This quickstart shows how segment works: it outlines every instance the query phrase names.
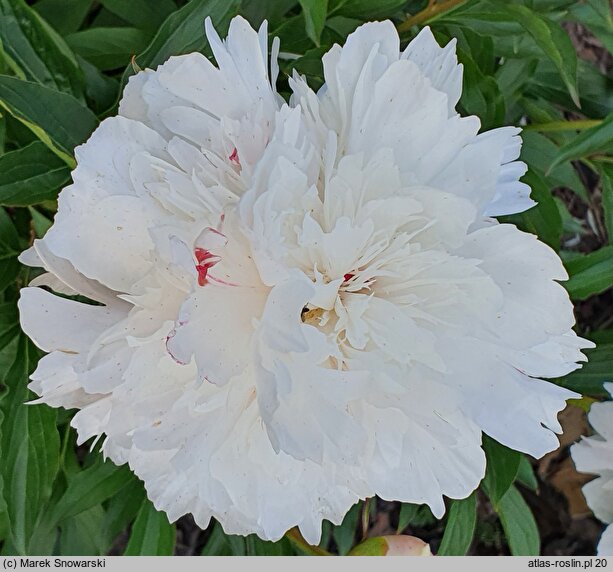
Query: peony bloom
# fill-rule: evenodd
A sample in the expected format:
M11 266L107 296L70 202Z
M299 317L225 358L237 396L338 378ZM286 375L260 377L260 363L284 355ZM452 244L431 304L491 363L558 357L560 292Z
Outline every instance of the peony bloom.
M293 95L288 106L275 90L277 42L269 65L266 24L256 33L243 18L235 18L223 43L207 21L206 30L218 67L197 53L172 58L155 70L145 70L130 79L116 117L105 120L85 144L77 148L73 184L61 191L55 225L22 256L24 263L48 270L21 292L21 326L47 354L33 373L31 387L45 404L79 409L72 421L81 442L105 434L101 450L117 464L127 463L145 483L150 499L173 520L190 512L202 528L215 516L229 534L256 534L275 541L296 524L311 544L319 541L322 518L337 523L358 499L373 496L429 505L439 518L445 510L443 497L466 498L484 476L483 431L510 447L539 457L558 446L556 414L574 394L537 378L561 376L576 368L588 343L574 335L572 305L559 281L568 278L555 252L532 236L489 217L529 209L529 188L518 180L526 166L517 160L521 143L516 127L479 133L479 119L455 113L463 75L452 43L441 49L426 27L403 53L392 22L367 23L324 56L325 86L315 94L298 75L290 80ZM78 294L95 302L85 303L65 297Z
M597 518L606 523L613 523L613 401L602 402L591 405L588 417L590 423L597 434L589 438L584 438L578 443L571 447L571 455L578 471L599 475L598 477L585 485L582 490L589 506ZM613 527L608 526L601 537L598 547L598 555L613 556ZM604 383L605 389L613 396L613 383Z

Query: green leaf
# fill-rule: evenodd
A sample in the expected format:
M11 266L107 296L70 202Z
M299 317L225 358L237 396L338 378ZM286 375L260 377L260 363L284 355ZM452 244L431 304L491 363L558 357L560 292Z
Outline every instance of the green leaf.
M4 480L0 471L0 541L6 539L10 533L10 521L8 511L8 507L4 497ZM0 455L2 455L2 424L5 416L0 408ZM2 394L0 391L0 399L2 398Z
M89 10L93 0L41 0L33 6L39 15L58 32L63 35L71 33L79 29Z
M417 515L420 508L420 505L408 503L402 503L400 508L398 520L397 532L398 534L402 533L413 520Z
M455 500L451 501L451 506L443 537L437 554L445 556L461 556L467 553L471 545L475 530L476 524L476 492L473 492L468 498L460 500Z
M66 42L76 53L102 70L110 70L127 66L130 62L131 56L142 51L147 45L149 37L145 32L136 28L122 27L115 28L107 27L96 27L77 32L66 37Z
M602 189L602 205L604 213L604 222L607 234L609 244L613 244L613 165L604 163L600 163L600 170Z
M23 336L19 340L15 359L3 382L8 386L8 395L0 402L4 415L1 450L3 454L1 468L4 484L4 495L7 505L11 531L11 540L19 554L28 554L28 546L38 520L51 494L52 485L59 468L59 455L60 441L56 426L56 410L44 405L28 405L24 403L33 397L27 388L28 377L35 363L36 352L31 343Z
M328 4L328 0L300 0L300 4L303 10L306 32L309 38L314 42L316 46L320 46L320 39L326 20Z
M203 29L203 23L206 17L210 17L218 32L222 35L227 28L232 17L237 14L240 3L239 0L193 0L173 13L166 19L149 45L144 52L136 57L136 64L142 68L154 68L166 61L170 56L198 51L204 51L207 45ZM123 79L124 84L131 73L126 73Z
M521 159L527 163L531 170L536 171L541 177L545 177L545 173L549 171L546 180L551 187L565 187L571 190L587 203L588 197L585 187L581 181L572 165L568 162L562 163L550 170L551 164L559 151L559 147L555 143L545 136L534 131L523 131L522 136L523 143L521 155Z
M531 464L526 455L522 454L521 457L517 475L516 480L523 485L531 490L536 491L538 487L538 482Z
M143 503L132 529L130 539L123 555L130 556L142 555L155 556L168 556L173 554L176 534L175 527L169 523L165 513L157 511L151 502L146 499Z
M500 501L497 511L499 515L510 549L512 555L517 556L537 556L540 552L540 541L539 532L533 514L525 501L517 489L513 485Z
M557 70L551 61L544 59L539 61L536 69L530 78L530 82L526 94L532 96L540 97L544 101L561 106L572 111L580 111L589 117L599 118L607 115L613 111L613 78L603 74L591 63L580 59L578 63L578 82L581 86L580 100L581 108L577 107L570 97L566 88Z
M365 21L386 18L392 16L406 4L406 0L378 0L374 2L371 0L331 0L329 11L330 15L343 15L359 19Z
M98 121L92 112L69 94L58 92L42 85L8 76L0 76L0 105L26 126L44 143L70 166L74 167L75 163L72 157L74 147L86 140L97 125Z
M0 207L0 292L13 282L19 271L19 264L16 257L20 254L20 247L18 234L12 221L4 209Z
M482 484L494 508L496 508L515 480L518 471L521 458L521 454L499 443L487 435L484 435L483 444L483 448L486 454L487 462L487 467L485 477Z
M243 0L241 3L241 14L256 28L266 19L269 24L269 30L274 28L283 21L285 15L291 10L298 5L298 0L267 0L265 3L260 0Z
M77 54L77 60L78 60L85 77L85 94L89 105L97 115L102 115L115 105L118 98L119 82L115 79L104 74L92 64Z
M0 156L0 204L10 206L23 206L35 204L56 197L59 189L66 184L70 177L70 171L65 162L52 152L41 141L36 141L25 147Z
M526 85L532 76L537 66L537 58L522 57L524 58L506 58L496 71L495 76L499 90L503 96L505 101L505 107L510 110L515 106L525 90ZM511 119L510 123L517 123L523 114L520 112L517 117Z
M489 129L501 125L504 119L505 109L504 100L496 82L491 76L484 75L469 53L458 49L458 60L464 66L463 89L460 104L466 115L478 115L481 120L483 129Z
M12 363L14 362L17 351L17 339L20 331L16 305L12 303L0 304L0 372L4 372L10 369ZM4 481L1 468L0 469L0 540L6 539L10 533L10 524L7 504L4 497ZM0 373L0 458L5 459L2 453L3 439L2 435L4 416L2 409L2 401L7 395L7 389L4 383L4 373Z
M559 210L544 180L536 172L528 171L522 180L531 187L531 198L536 201L537 205L522 213L503 217L499 217L501 221L514 223L521 230L535 234L544 242L557 251L560 245L560 241L563 225Z
M83 77L74 56L62 38L32 9L22 0L0 0L0 41L7 57L8 62L14 73L22 78L39 83L53 89L66 92L80 98L83 91Z
M155 3L150 0L101 0L101 4L107 9L135 27L151 31L156 31L170 14L176 10L176 6L172 0L155 0Z
M226 556L231 554L230 548L225 535L221 526L218 522L214 522L212 531L201 552L201 556Z
M581 368L573 372L562 378L556 380L556 384L578 392L585 395L589 395L595 397L608 397L608 393L603 388L603 383L613 381L613 343L604 341L601 343L593 334L591 337L597 342L597 346L592 349L584 350L588 360ZM612 333L608 329L606 332ZM598 332L599 335L604 332Z
M107 509L102 523L100 527L100 536L104 538L109 544L113 542L118 535L135 519L142 505L146 498L145 490L141 481L137 479L134 479L109 499Z
M305 53L314 48L314 44L304 32L304 20L302 14L287 18L277 27L270 32L273 37L279 37L282 48L284 52L292 54L297 57ZM293 60L287 60L281 59L278 64L287 71L289 66ZM321 68L321 55L324 51L319 51L320 66ZM315 50L321 50L321 48L315 48Z
M577 57L575 49L566 31L558 24L538 13L531 10L525 6L517 4L511 4L507 2L498 1L493 3L494 11L505 15L519 23L524 31L530 35L548 58L553 62L561 76L575 105L580 106L577 88Z
M356 503L346 514L341 524L333 528L332 535L337 547L339 555L344 556L351 550L355 540L356 531L360 514L362 503Z
M603 292L613 285L613 246L606 246L589 254L577 256L565 261L565 266L570 276L569 280L563 283L571 298L575 300L584 300L592 296Z
M275 542L266 541L262 540L255 535L250 535L245 538L246 556L274 556L293 555L294 551L292 550L291 543L285 538Z
M119 467L109 461L103 461L99 457L94 465L76 474L70 481L66 490L52 510L50 521L54 523L59 523L68 518L81 513L97 505L116 494L135 478L126 465Z
M587 157L594 154L609 151L613 149L613 113L610 113L600 125L593 127L582 132L569 143L563 146L559 151L555 159L552 163L550 169L552 169L563 162Z
M60 528L62 533L59 536L60 554L63 556L84 556L105 555L109 547L100 531L105 514L103 509L99 504L81 513L70 518L63 522Z

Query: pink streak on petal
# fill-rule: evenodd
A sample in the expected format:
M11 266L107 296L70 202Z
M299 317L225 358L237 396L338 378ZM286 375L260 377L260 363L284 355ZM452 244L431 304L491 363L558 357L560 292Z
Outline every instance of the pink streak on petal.
M177 332L175 327L168 334L165 341L165 345L167 352L174 362L180 365L186 365L186 362L184 362L175 357L169 347L169 341L174 338ZM181 321L177 324L180 326L184 325L188 322L184 321Z
M240 162L239 160L237 148L235 147L233 150L233 151L229 157L229 160L235 163L240 166Z

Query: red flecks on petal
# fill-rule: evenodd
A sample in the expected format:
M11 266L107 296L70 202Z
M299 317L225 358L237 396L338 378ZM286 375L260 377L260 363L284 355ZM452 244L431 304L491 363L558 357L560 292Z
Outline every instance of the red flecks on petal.
M175 337L176 333L177 333L176 328L173 328L168 334L165 341L166 350L169 355L173 360L173 361L179 365L186 365L186 363L182 361L175 357L169 347L169 343L171 339ZM186 322L179 322L179 326L185 325Z
M207 279L215 282L221 284L229 286L236 286L234 287L240 286L240 284L222 279L216 277L210 274L208 274Z
M233 150L233 151L229 157L229 160L235 163L240 166L240 162L239 160L237 148L235 147Z
M221 259L220 257L213 254L208 250L201 248L196 248L194 251L195 256L198 263L195 267L198 274L198 282L199 286L204 286L207 282L207 276L209 269L216 265Z
M350 273L346 273L345 275L344 273L344 281L348 281L355 276L353 275L355 274Z

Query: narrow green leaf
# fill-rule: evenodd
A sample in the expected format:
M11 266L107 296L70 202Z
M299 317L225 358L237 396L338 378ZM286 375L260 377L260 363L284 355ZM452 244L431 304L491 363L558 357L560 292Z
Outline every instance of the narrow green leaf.
M218 32L223 35L232 17L236 15L240 4L239 0L192 0L180 9L173 13L166 19L149 45L144 52L136 57L136 64L142 68L154 68L166 61L170 56L188 53L195 51L203 51L207 45L203 29L203 23L206 17L210 17ZM132 71L124 73L123 81L124 85Z
M371 0L330 0L329 11L330 15L342 15L363 20L363 21L387 18L393 16L406 4L406 0L378 0L374 2Z
M513 485L507 492L501 500L498 506L498 513L510 548L511 554L515 556L537 556L540 552L540 541L539 532L533 514L525 501L517 489Z
M600 153L613 150L613 113L610 113L600 125L593 127L582 132L569 143L563 146L559 151L555 159L552 163L550 169L554 168L558 165L566 161L587 157L596 153Z
M67 489L52 510L51 522L59 523L68 518L76 515L97 505L116 494L124 487L135 478L126 465L119 467L109 461L98 460L94 465L76 474L69 483Z
M525 95L538 98L551 104L555 104L571 111L580 111L589 117L604 117L613 111L613 78L602 73L591 63L581 59L578 62L578 83L581 87L580 98L581 107L579 108L572 100L557 70L551 61L547 59L543 59L538 62L537 68L531 76Z
M522 213L500 217L500 221L511 222L521 230L535 234L544 242L557 251L559 248L563 225L559 210L549 189L543 178L533 171L528 171L522 180L531 187L531 198L536 201L537 205Z
M56 425L56 410L44 405L28 405L24 403L33 397L26 387L29 374L32 370L35 362L36 351L30 342L24 336L20 338L14 362L3 381L8 386L8 393L1 403L4 415L2 438L2 464L0 468L4 482L4 489L11 529L11 540L19 554L28 554L28 546L37 522L51 494L52 484L59 469L59 451L60 443Z
M603 388L603 383L613 381L613 343L604 341L602 343L594 337L597 344L596 348L585 350L588 361L579 369L560 379L556 379L556 384L578 392L585 395L589 395L595 397L608 397L608 393Z
M285 15L291 10L298 5L298 0L267 0L265 3L260 0L243 0L241 3L241 13L254 27L258 27L266 18L269 24L269 30L274 29L279 23L283 21Z
M118 98L119 86L119 81L103 73L91 63L77 55L78 60L85 77L85 92L89 107L98 115L106 115L106 112L114 106Z
M111 545L117 536L135 519L142 505L146 498L145 490L141 481L135 478L108 500L108 506L102 523L100 527L100 535Z
M473 492L470 496L465 499L451 501L451 506L443 537L438 551L438 555L449 556L461 556L467 553L471 545L475 530L476 524L476 492Z
M227 542L230 549L230 554L234 556L245 556L247 552L246 547L245 538L241 536L233 535L226 535Z
M70 177L70 171L65 162L52 152L41 141L36 141L25 147L0 156L0 205L13 206L25 206L34 204L56 197L59 189L66 184Z
M246 555L249 556L275 556L294 555L294 552L289 541L285 538L275 542L266 541L262 540L255 535L250 535L245 537Z
M600 170L602 190L602 203L604 214L604 222L607 234L609 244L613 244L613 165L602 163L600 165Z
M584 185L570 162L562 163L550 170L551 165L555 157L559 153L559 148L555 143L545 136L534 131L523 131L522 136L523 143L522 146L521 159L527 163L531 170L536 171L541 177L545 177L545 173L549 171L546 180L552 187L565 187L570 189L582 199L587 202L588 198L587 192Z
M148 43L149 35L137 28L121 27L116 28L104 27L96 27L77 32L66 37L66 42L75 52L102 70L110 70L127 66L130 62L131 56L142 51Z
M12 221L4 209L0 207L0 292L13 282L19 271L19 265L17 258L20 252L20 246L18 234Z
M221 526L218 522L214 522L212 531L201 552L201 556L226 556L231 554L230 548L225 535Z
M413 520L417 514L420 508L420 505L408 503L402 503L400 508L397 529L397 533L402 533Z
M531 464L526 455L522 454L521 457L517 475L516 480L518 482L531 490L536 491L538 487L538 482Z
M358 522L362 505L362 503L356 503L346 514L341 524L333 528L332 533L333 538L337 546L338 553L343 556L347 554L354 544Z
M66 92L80 99L83 91L83 77L74 56L60 35L54 30L31 8L22 0L0 0L0 42L8 58L9 65L13 68L13 72L25 79L37 82L53 89Z
M320 39L326 20L328 4L328 0L300 0L300 4L303 10L305 25L306 35L314 42L316 46L320 46Z
M34 7L37 13L59 33L63 35L71 33L79 29L89 10L93 0L39 0Z
M63 556L88 556L105 555L109 547L104 536L100 534L100 531L105 514L102 506L98 505L87 510L64 521L60 527L61 531L59 537L60 554Z
M86 140L97 125L98 121L92 112L69 94L58 92L42 85L12 77L0 75L0 105L31 130L44 143L70 166L74 167L75 163L72 157L74 147Z
M493 10L500 14L506 15L520 24L523 30L529 34L547 57L553 62L561 76L575 105L580 106L577 84L577 57L575 49L566 31L557 23L525 6L518 4L513 4L500 0L492 3Z
M458 49L458 58L464 67L463 88L460 104L467 115L479 115L484 129L489 129L501 125L504 119L505 109L505 104L495 79L484 74L468 52Z
M483 444L483 448L486 454L487 462L486 474L482 485L495 508L498 504L511 486L518 472L521 456L517 451L512 450L496 441L487 435L484 435Z
M6 539L10 534L10 521L8 511L8 507L4 497L4 480L0 472L0 541ZM2 423L5 416L0 408L0 455L2 455Z
M132 529L131 536L125 551L124 555L129 556L143 555L154 556L165 556L172 555L174 550L176 532L175 527L169 523L165 513L157 511L151 502L146 499L143 503Z
M154 3L149 0L101 0L101 4L107 9L135 27L151 31L156 31L163 23L168 16L177 9L176 4L171 0L156 0Z
M569 280L563 283L571 298L575 300L584 300L592 296L602 292L613 286L613 246L606 246L591 253L574 257L570 260L565 261L565 266L570 276Z

